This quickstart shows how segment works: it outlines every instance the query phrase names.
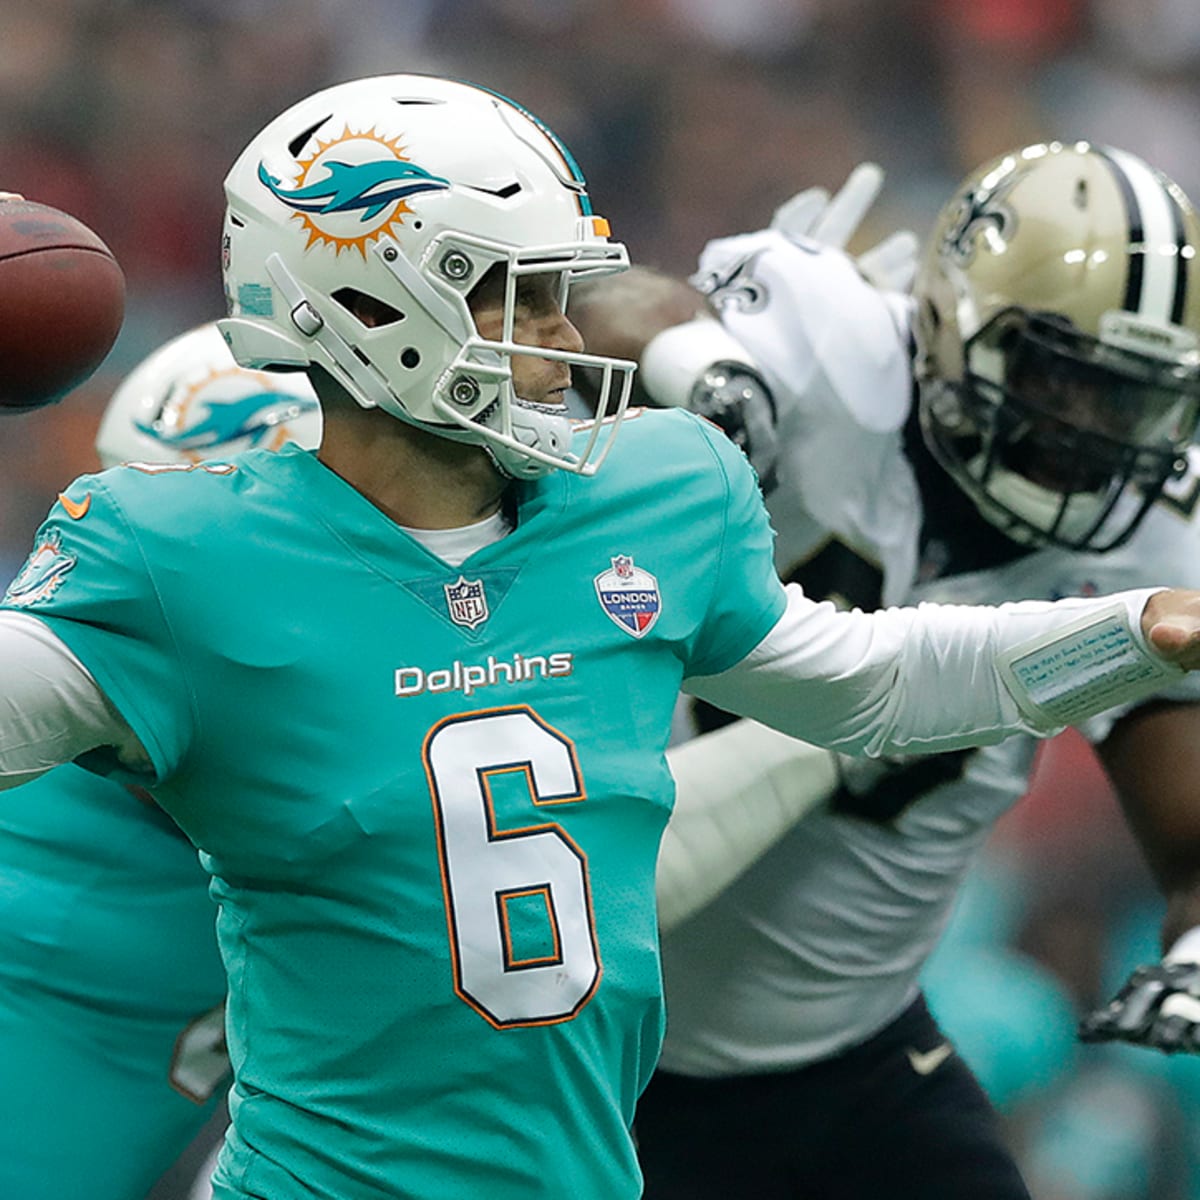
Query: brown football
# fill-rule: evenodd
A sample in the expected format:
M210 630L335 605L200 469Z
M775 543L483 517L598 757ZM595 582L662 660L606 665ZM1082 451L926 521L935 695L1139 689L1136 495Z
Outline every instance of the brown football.
M93 373L111 349L124 317L125 283L122 270L104 241L81 221L57 209L27 200L0 200L0 406L9 410L33 409L59 400Z

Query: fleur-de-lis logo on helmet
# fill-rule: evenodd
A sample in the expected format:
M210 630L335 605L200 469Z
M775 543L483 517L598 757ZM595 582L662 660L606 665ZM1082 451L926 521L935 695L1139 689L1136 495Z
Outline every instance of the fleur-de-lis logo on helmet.
M963 194L942 238L941 251L963 267L974 260L980 239L998 243L1010 239L1017 226L1017 215L1004 201L1017 176L1011 172L1003 173L993 172Z
M691 278L690 283L707 297L716 309L730 308L748 314L756 313L765 308L769 298L767 288L753 273L762 250L748 254L721 268L698 273Z

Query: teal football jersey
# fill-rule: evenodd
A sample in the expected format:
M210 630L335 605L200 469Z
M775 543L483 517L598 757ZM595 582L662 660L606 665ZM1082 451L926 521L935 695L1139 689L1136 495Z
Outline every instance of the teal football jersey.
M338 1200L459 1197L612 1199L639 1195L640 1181L628 1126L659 1051L663 1022L654 898L655 855L674 792L663 751L682 678L718 673L745 657L781 616L785 599L772 565L772 535L749 464L716 428L678 410L630 416L605 470L590 480L559 472L518 488L514 531L451 569L308 453L291 448L182 470L125 468L77 481L49 518L7 601L43 618L85 663L152 756L156 797L202 850L220 906L218 934L228 973L233 1126L216 1177L217 1195Z
M75 1196L112 1200L143 1196L204 1125L229 1082L221 1016L226 983L214 932L216 913L195 849L165 815L118 784L66 765L0 799L0 1196L52 1200Z

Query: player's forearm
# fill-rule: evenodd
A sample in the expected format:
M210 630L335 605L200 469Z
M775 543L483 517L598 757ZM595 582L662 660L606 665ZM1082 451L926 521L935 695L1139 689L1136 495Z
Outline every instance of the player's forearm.
M1107 736L1095 748L1120 799L1125 814L1168 905L1164 929L1164 950L1182 933L1200 923L1200 706L1182 686L1161 700L1139 705L1115 721Z
M127 746L133 736L84 667L45 624L25 614L0 611L0 754L0 791L18 786L101 745Z
M684 689L717 705L809 741L853 753L926 752L994 742L1017 732L1049 733L1135 696L1150 695L1178 677L1179 671L1146 647L1140 619L1149 591L1122 593L1120 598L1015 603L989 608L930 605L872 613L840 612L828 604L817 605L792 586L787 611L764 641L745 659L723 675L687 680ZM1065 635L1063 628L1078 620L1088 627ZM1052 639L1044 649L1035 644L1044 636ZM1001 665L1016 652L1011 670Z

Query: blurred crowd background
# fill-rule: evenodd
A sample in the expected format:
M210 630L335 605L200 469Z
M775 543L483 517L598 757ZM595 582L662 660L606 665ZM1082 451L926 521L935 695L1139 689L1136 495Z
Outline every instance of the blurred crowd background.
M837 187L856 162L871 158L887 170L887 188L862 233L862 245L899 226L924 233L960 178L986 157L1034 140L1089 138L1137 152L1200 198L1200 6L1193 0L353 0L0 0L0 186L75 213L104 236L127 272L128 322L109 360L89 383L51 410L0 419L0 576L12 577L54 493L96 463L91 443L101 408L119 377L165 338L223 312L218 257L224 173L244 144L270 117L317 87L364 74L418 70L469 77L519 99L559 132L585 168L595 202L637 261L687 273L707 237L762 226L777 205L803 186ZM1073 1029L1079 1012L1111 993L1134 963L1155 958L1160 905L1103 777L1082 741L1069 733L1045 748L1034 792L1000 825L928 976L934 1006L1002 1110L1039 1200L1191 1200L1200 1196L1200 1061L1077 1046Z

